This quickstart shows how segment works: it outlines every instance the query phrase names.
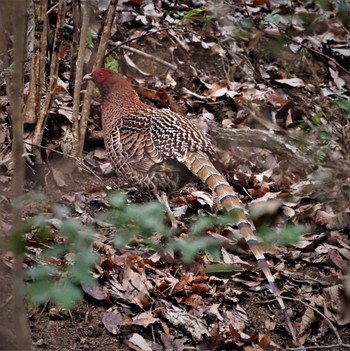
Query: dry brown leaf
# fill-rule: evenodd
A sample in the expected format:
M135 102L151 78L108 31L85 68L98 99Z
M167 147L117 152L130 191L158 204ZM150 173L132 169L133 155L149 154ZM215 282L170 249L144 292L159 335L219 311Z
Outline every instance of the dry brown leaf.
M111 333L115 335L118 335L122 326L126 324L121 314L117 312L110 311L106 311L102 316L102 322L106 329Z
M146 328L148 326L158 321L158 318L154 318L153 316L153 312L150 310L148 311L146 311L139 314L135 317L133 319L132 324L135 325L139 325Z
M340 325L346 325L350 323L350 313L345 299L343 287L342 285L336 285L324 289L324 293L326 294L326 300L325 309L327 306L328 317L333 320L334 320Z
M92 297L97 300L104 300L107 298L107 294L103 287L99 286L92 287L83 284L82 287L82 288L84 292Z
M189 295L191 296L185 297L177 297L176 299L180 304L180 302L186 305L188 305L194 308L194 309L198 309L200 307L204 305L203 299L200 295L194 294Z
M65 181L65 177L63 173L63 172L60 171L54 168L53 167L52 172L53 178L58 187L63 187L67 186L66 182Z
M275 81L279 83L288 85L292 87L304 87L305 85L305 84L302 79L298 78L290 78L288 79L276 79Z
M129 338L128 342L128 346L133 350L142 351L154 351L154 349L152 347L152 343L149 341L145 339L140 335L136 333L135 333Z
M265 350L270 346L271 342L271 338L270 334L265 334L263 335L259 335L259 346L264 350Z
M217 97L221 97L225 95L227 93L228 89L228 82L225 80L223 80L212 84L208 90L204 93L204 96L209 97L213 100L216 100Z
M348 266L348 261L345 261L337 250L331 249L329 249L329 252L328 252L330 260L332 261L334 265L340 269L340 270L345 271L345 270Z
M185 286L189 284L193 279L193 274L191 273L187 273L183 275L175 286L172 293L175 294L179 292L185 292Z
M309 308L307 308L304 313L300 324L300 329L299 333L300 337L301 337L307 333L310 329L313 322L315 322L316 318L315 317L315 313L313 309Z

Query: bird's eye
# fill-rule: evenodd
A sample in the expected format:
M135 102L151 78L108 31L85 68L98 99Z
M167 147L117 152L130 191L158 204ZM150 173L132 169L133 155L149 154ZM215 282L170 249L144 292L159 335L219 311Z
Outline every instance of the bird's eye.
M99 77L102 78L104 77L102 76L104 76L102 72L100 74L99 72Z

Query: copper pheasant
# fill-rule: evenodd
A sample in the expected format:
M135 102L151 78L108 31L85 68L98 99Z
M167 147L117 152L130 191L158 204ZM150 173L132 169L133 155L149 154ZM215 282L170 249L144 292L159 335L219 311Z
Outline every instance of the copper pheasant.
M236 224L254 255L267 279L271 289L283 311L286 322L294 337L294 332L286 309L264 255L260 248L254 232L254 227L249 220L243 205L235 192L222 175L216 169L211 161L216 156L211 141L187 119L167 109L157 109L142 102L128 80L120 74L106 69L98 69L87 77L94 80L101 92L103 98L102 107L102 127L104 134L105 145L116 174L130 184L150 192L162 191L170 192L180 188L190 180L193 174L203 181L217 196L225 210L234 212Z

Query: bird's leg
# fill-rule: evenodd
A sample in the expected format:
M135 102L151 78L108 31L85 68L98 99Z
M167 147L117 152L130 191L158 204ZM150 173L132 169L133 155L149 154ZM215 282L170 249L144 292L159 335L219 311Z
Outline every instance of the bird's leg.
M165 192L161 191L159 192L155 192L155 194L158 200L164 207L166 211L171 222L172 228L179 228L184 226L184 223L176 219L172 211L171 210L168 199L168 197Z

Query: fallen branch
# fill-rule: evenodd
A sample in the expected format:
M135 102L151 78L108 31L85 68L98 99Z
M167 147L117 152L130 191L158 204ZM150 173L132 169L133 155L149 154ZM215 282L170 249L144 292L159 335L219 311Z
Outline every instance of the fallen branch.
M153 61L155 61L175 71L178 69L177 65L173 64L170 63L160 58L149 54L135 48L134 48L127 46L123 46L121 47L124 51L125 50L132 52L149 59ZM116 44L111 41L109 42L112 46Z
M210 134L221 148L225 149L228 147L236 147L241 146L246 147L265 148L275 153L288 160L293 166L311 170L313 166L314 166L309 158L306 158L304 154L286 138L273 132L253 129L225 129L219 128L216 130L210 130Z
M219 128L215 130L210 130L209 134L210 134L218 146L223 149L227 149L227 147L244 147L265 148L286 159L295 167L303 167L303 170L312 169L314 165L310 159L306 158L298 148L288 142L288 139L269 131L245 129L227 129ZM88 137L92 141L98 141L103 140L103 131L95 131Z

